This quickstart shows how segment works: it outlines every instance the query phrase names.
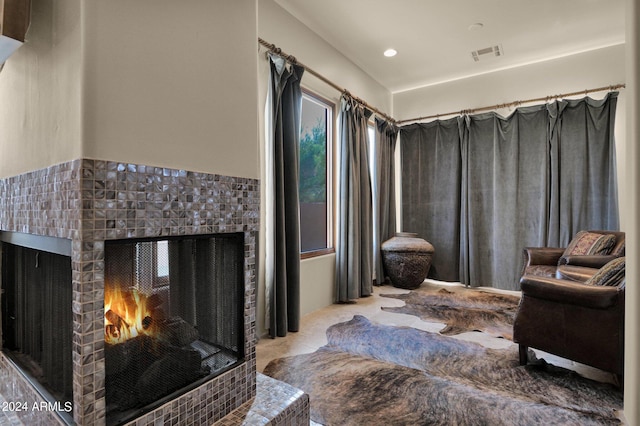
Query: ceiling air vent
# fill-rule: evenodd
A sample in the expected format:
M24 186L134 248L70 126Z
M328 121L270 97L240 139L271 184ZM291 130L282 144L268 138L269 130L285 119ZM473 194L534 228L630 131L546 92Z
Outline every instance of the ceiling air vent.
M498 57L503 56L503 50L501 45L496 45L470 52L475 62L479 62L481 58L484 59L494 57Z

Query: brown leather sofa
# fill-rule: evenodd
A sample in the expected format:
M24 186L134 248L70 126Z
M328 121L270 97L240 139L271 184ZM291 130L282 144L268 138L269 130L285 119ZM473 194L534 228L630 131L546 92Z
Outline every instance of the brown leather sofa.
M585 282L592 276L603 266L614 258L625 256L625 233L620 231L596 230L591 230L587 232L602 234L613 234L616 238L616 242L608 255L596 255L562 256L567 248L541 247L528 247L523 250L523 266L522 275L531 275Z
M520 280L522 296L514 322L513 341L519 344L520 365L525 365L528 360L529 347L535 348L616 374L618 384L622 385L624 357L625 284L624 271L625 233L612 231L588 231L594 233L616 235L615 244L608 255L564 256L565 248L525 248L523 274ZM614 278L610 274L610 261L616 259L620 272Z
M522 298L515 318L513 332L513 341L519 344L520 364L526 365L529 347L535 348L616 374L619 384L622 384L624 357L624 344L625 286L624 281L619 286L598 286L554 278L526 275L521 278Z

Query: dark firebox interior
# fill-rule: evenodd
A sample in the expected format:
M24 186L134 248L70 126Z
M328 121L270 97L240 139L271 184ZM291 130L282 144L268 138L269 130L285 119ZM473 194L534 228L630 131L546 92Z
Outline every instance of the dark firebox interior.
M71 257L7 243L2 243L2 349L30 376L43 386L57 401L72 402L73 365L72 356L72 280Z

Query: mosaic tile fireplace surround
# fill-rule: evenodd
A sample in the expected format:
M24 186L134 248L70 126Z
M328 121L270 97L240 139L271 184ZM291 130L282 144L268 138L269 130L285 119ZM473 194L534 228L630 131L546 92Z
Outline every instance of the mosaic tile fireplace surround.
M244 351L243 362L182 395L157 407L133 423L137 424L212 424L256 396L255 329L256 243L259 226L259 184L257 180L142 165L85 159L80 159L0 180L0 231L71 240L72 296L73 333L72 338L73 384L72 421L79 425L100 425L106 423L105 386L104 298L105 294L105 243L114 240L238 233L244 237L244 292L243 315ZM63 423L64 418L49 409L36 413L29 409L29 422L36 421L45 424ZM32 385L20 381L21 397L29 406L41 403L42 397ZM5 376L21 376L7 357L0 353L0 372Z

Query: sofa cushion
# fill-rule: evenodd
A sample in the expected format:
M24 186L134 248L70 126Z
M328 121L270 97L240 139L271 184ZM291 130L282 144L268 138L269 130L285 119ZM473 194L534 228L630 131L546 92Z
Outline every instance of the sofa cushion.
M593 233L586 231L579 231L574 237L564 251L563 256L580 255L608 255L616 242L616 237L612 234L607 234Z
M585 284L601 286L619 286L624 282L625 276L625 257L620 257L609 262L597 271Z

